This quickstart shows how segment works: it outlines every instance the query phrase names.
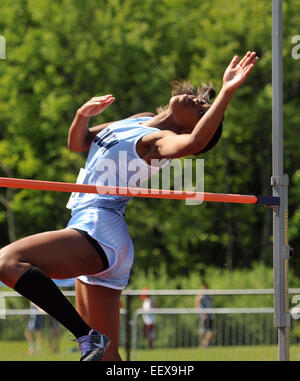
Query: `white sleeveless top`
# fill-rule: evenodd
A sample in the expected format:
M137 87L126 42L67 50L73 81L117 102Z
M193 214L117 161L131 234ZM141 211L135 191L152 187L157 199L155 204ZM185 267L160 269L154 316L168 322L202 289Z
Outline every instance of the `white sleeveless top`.
M169 163L169 160L165 159L159 161L159 166L150 166L144 160L140 158L136 150L136 143L144 136L161 130L140 124L152 118L150 117L141 117L139 118L129 118L113 123L97 134L91 145L86 163L85 168L80 170L77 183L101 186L124 187L140 187L143 181L147 180L156 173L163 167ZM88 207L102 207L115 208L123 211L131 197L119 195L107 194L96 194L74 193L70 197L67 207L73 211Z

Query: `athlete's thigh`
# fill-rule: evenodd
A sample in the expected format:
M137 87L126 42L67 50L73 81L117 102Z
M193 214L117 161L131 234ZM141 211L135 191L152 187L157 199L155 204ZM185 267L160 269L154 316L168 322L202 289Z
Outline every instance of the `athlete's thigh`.
M76 306L77 310L84 320L93 328L105 334L110 338L111 342L102 361L120 361L121 359L118 352L119 345L120 325L120 301L121 291L108 288L96 285L91 285L83 282L77 279L76 282Z
M103 268L103 264L101 259L95 248L91 244L88 240L77 231L72 229L62 229L62 230L46 232L33 235L19 240L5 247L3 250L8 253L13 260L28 263L39 268L52 278L67 278L85 274L94 274L100 272Z

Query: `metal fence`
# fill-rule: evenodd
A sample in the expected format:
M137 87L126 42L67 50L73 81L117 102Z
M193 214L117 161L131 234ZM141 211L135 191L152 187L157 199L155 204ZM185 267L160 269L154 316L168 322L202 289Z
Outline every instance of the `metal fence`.
M155 315L155 338L159 341L158 345L154 344L154 349L146 351L148 359L153 361L161 359L168 360L186 360L201 361L216 360L220 361L259 360L276 360L277 348L277 338L276 331L273 326L273 308L250 308L184 309L175 309L152 309L147 312ZM132 322L132 360L143 360L143 350L147 350L147 342L144 337L142 316L146 313L142 310L136 310ZM213 325L210 330L203 326L200 316L204 314L212 314ZM206 335L210 336L210 340L203 343Z
M137 297L145 292L137 290L123 291L123 299L125 306L121 309L120 348L121 355L125 360L174 361L260 361L278 361L278 346L277 331L274 327L274 313L273 308L214 308L206 309L184 308L176 308L176 302L182 306L182 298L194 296L200 293L204 293L220 297L231 295L243 295L247 297L258 295L272 295L272 290L162 290L148 291L148 295L154 295L158 300L160 297L169 298L175 297L174 308L156 308L146 312L137 306L142 305ZM69 333L62 326L59 331L54 329L52 319L41 311L35 312L27 308L17 308L24 305L24 299L17 292L0 292L0 361L18 360L23 361L33 360L54 361L64 360L77 361L80 356L77 349L77 344L72 342ZM25 339L25 333L29 318L34 313L43 315L44 323L42 329L43 344L39 348L37 343L34 354L29 355L30 345ZM300 325L296 308L294 305L291 322L290 349L290 359L296 361L300 360ZM146 313L155 315L155 337L151 349L145 334L143 318ZM210 314L213 320L213 326L210 330L204 326L201 318L205 314ZM63 291L74 302L75 291ZM210 331L208 345L203 345L203 337ZM300 289L291 289L290 294L300 294Z

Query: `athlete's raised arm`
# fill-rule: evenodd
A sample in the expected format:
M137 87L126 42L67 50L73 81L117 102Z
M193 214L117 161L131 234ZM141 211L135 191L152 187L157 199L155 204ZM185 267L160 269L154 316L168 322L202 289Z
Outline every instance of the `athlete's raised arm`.
M235 92L244 82L254 67L255 64L258 60L255 52L249 52L239 61L239 56L234 56L230 64L225 71L223 78L223 86L218 96L213 104L205 114L199 121L192 132L193 143L199 150L195 152L201 151L211 139L222 120L224 116L225 111L229 104Z
M113 122L110 122L99 125L92 127L88 128L90 117L97 115L103 112L110 104L114 102L115 98L111 95L108 95L100 97L94 97L83 105L77 112L75 117L71 125L69 130L68 141L68 147L72 150L78 152L83 152L89 150L92 142L96 135L105 128ZM150 112L145 112L130 116L129 118L135 118L142 117L153 116L156 115Z
M173 131L162 131L155 136L154 135L145 138L143 142L148 145L153 158L167 158L171 159L199 153L210 143L222 121L225 111L229 104L233 96L236 89L241 86L252 70L258 59L255 52L249 52L239 61L239 56L235 56L226 70L223 77L223 86L216 99L212 105L201 103L196 97L185 94L171 98L167 117L173 121L177 126L179 133L173 128L169 129Z
M89 150L92 141L95 135L111 123L106 123L101 125L94 128L88 128L89 121L92 116L95 116L103 112L115 99L112 95L107 95L100 97L94 97L79 108L71 125L69 130L68 139L68 147L74 151L81 152Z

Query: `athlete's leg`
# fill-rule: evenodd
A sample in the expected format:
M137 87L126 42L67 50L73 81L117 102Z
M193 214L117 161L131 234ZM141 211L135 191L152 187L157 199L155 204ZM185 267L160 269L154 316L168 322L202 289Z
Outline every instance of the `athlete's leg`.
M96 285L91 285L83 282L77 279L76 282L76 304L77 310L82 317L89 325L110 337L111 342L103 359L105 361L122 361L118 351L119 343L120 319L120 301L121 291L108 288Z
M88 274L94 274L103 270L103 264L101 259L95 248L91 245L89 241L81 235L78 231L71 229L63 229L61 230L42 233L27 237L13 243L5 247L0 250L0 280L9 286L13 288L20 277L30 266L34 266L40 269L51 278L71 278L79 275Z
M0 280L11 287L34 303L63 325L74 334L77 338L88 334L90 327L83 320L69 301L64 296L54 282L48 277L57 278L69 278L84 274L91 274L99 272L103 269L102 261L96 250L87 239L78 232L71 229L64 229L59 231L43 233L22 239L7 246L0 251Z

